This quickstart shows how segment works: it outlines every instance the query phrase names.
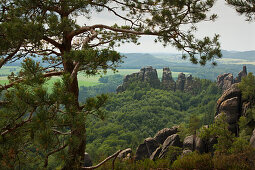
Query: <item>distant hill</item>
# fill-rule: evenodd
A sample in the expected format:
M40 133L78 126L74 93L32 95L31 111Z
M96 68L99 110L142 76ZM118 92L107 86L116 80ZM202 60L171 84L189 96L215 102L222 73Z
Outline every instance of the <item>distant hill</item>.
M244 52L236 51L230 51L222 50L223 58L228 58L237 59L241 59L251 61L255 61L255 53L254 49L253 51L242 51Z
M124 63L122 65L121 63L121 68L139 68L147 66L152 66L156 68L161 67L165 67L163 66L169 65L169 62L163 59L157 58L150 54L144 53L124 53L125 58L123 59Z

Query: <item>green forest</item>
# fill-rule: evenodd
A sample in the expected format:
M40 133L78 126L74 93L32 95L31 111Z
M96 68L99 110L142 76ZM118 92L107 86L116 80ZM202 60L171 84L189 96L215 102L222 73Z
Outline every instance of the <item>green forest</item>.
M95 117L91 116L88 121L88 126L87 131L88 135L87 142L88 142L87 149L88 153L92 153L90 157L99 158L102 153L108 155L119 149L131 147L135 151L139 143L148 137L153 137L157 131L167 127L173 127L174 125L187 124L191 116L197 116L200 121L200 126L210 124L213 122L216 106L216 102L220 95L220 91L216 86L216 84L208 80L199 80L201 83L201 87L197 95L193 95L190 93L185 93L179 91L175 92L152 88L148 85L142 83L136 82L125 92L117 94L110 94L107 102L104 107L105 115L105 121L100 121Z
M253 51L248 52L224 51L225 44L218 33L212 34L207 30L205 35L199 33L202 23L217 24L218 15L215 9L221 1L213 0L69 0L0 0L0 170L60 169L64 170L97 169L132 169L136 170L159 169L224 169L238 169L253 170L255 166L255 84ZM254 22L255 2L250 0L224 0L224 8L231 7L232 12L242 15L244 21ZM144 50L155 50L154 56L149 54L137 54L132 51L142 43L149 43L149 38L153 45L153 49L148 45ZM174 48L179 54L162 54L155 44L170 50ZM234 34L230 41L244 45ZM123 68L124 74L112 74ZM130 51L130 54L120 52L120 48ZM163 70L158 78L157 69ZM141 69L138 73L129 69ZM168 57L174 58L171 62Z

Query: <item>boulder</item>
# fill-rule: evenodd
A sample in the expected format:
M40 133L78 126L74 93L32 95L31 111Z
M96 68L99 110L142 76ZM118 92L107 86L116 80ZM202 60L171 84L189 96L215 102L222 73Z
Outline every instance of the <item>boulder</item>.
M170 90L175 91L176 85L175 81L173 80L171 71L170 71L169 67L167 67L163 68L162 82L161 83L162 89L166 90Z
M206 144L202 139L197 136L196 135L195 144L195 150L196 150L200 153L204 153L206 150Z
M150 157L151 160L156 160L159 156L162 150L161 146L160 148L159 146L152 154Z
M171 128L165 128L157 132L155 136L154 135L154 139L160 144L163 144L166 139L170 136L177 133L178 129L178 127L173 127Z
M222 103L223 102L227 100L232 98L237 97L238 101L242 100L241 99L241 92L239 88L238 89L238 84L233 84L230 88L226 90L218 100L217 103L216 114L217 116L220 112L220 107Z
M186 82L185 74L184 73L180 73L178 76L178 78L176 82L176 90L184 91L182 90L184 90L185 80Z
M229 99L228 99L222 102L219 109L219 113L221 114L225 114L226 116L226 120L228 124L232 124L237 123L240 116L240 99L238 97L234 97Z
M159 147L159 145L155 139L153 138L148 138L144 140L144 143L140 144L137 149L136 151L135 160L141 160L146 158L150 158L150 157L155 150Z
M195 147L195 135L191 135L186 137L185 138L183 144L183 148L186 149L193 151L194 151Z
M255 130L254 128L253 133L250 139L250 144L254 149L255 147Z
M162 146L162 150L159 156L159 158L163 158L166 154L168 150L169 147L172 146L178 147L182 147L182 142L181 144L179 135L175 134L174 134L170 136L164 141L164 142Z
M92 161L88 153L86 152L85 151L84 162L84 167L89 167L93 165Z

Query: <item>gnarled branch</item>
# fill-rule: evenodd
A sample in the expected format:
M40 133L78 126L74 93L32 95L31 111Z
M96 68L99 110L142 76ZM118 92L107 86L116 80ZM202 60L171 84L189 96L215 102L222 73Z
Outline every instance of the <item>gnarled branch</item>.
M87 167L81 167L82 169L89 170L95 169L101 166L108 161L113 158L116 158L122 150L120 150L118 151L112 155L108 157L104 160L95 166ZM114 166L114 163L113 164Z

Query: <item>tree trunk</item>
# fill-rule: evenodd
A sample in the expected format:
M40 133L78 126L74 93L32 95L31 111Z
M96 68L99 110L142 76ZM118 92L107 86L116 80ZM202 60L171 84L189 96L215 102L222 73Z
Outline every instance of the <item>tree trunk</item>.
M86 142L86 135L85 122L81 122L81 123L76 122L71 125L71 131L70 142L68 150L68 158L69 159L65 160L65 164L63 168L61 169L65 170L78 169L83 165L84 157ZM82 114L78 111L80 111L79 102L78 103L79 90L78 83L77 74L75 74L68 84L67 88L68 92L72 94L74 98L73 97L73 102L65 106L67 110L76 111L76 112L73 117L78 116L77 114ZM71 75L75 66L74 65L72 61L67 61L65 62L64 63L64 67L65 71L67 74Z

